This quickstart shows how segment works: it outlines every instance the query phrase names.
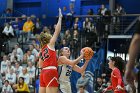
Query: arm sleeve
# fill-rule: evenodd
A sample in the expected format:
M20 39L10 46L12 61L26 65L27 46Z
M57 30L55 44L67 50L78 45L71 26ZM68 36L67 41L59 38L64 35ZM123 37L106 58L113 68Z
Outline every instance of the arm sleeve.
M112 90L113 88L114 87L111 86L107 87L107 90Z
M118 80L118 85L121 85L122 81L121 73L120 73L119 69L115 69L113 73L116 77Z
M16 90L21 91L26 91L27 86L28 85L24 83L24 84L23 88L19 88Z

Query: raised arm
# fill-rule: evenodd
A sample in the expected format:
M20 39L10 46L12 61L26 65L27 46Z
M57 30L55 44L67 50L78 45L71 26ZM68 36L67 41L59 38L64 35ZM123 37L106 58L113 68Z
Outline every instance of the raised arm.
M135 63L135 59L136 59L140 49L140 34L135 34L131 42L129 49L129 60L127 64L127 68L132 70L134 67Z
M49 45L52 47L56 46L55 45L55 43L61 30L61 26L62 18L62 13L60 7L59 9L59 15L58 22L55 28L55 31L50 41Z
M140 41L139 43L140 39L140 34L135 34L131 42L129 49L129 60L126 66L125 76L126 78L127 83L130 84L131 88L132 88L133 92L135 92L134 79L138 78L136 77L138 76L134 75L135 58L136 59L137 58L140 48Z

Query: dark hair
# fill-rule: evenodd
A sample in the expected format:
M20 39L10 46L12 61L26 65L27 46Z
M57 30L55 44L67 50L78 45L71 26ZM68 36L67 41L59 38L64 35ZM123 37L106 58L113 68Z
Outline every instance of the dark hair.
M7 82L9 85L9 81L7 80L5 80L4 83Z
M20 83L20 81L18 81L18 84L19 88L23 88L24 84L24 78L23 77L19 77L19 80L22 79L23 81L23 83Z
M22 77L20 77L18 78L23 80L24 83L24 78ZM19 83L20 85L20 82Z
M86 86L82 85L78 87L81 88L85 89L85 87Z
M123 76L124 72L124 62L122 58L120 57L112 57L110 58L112 61L116 61L115 62L114 66L118 68Z

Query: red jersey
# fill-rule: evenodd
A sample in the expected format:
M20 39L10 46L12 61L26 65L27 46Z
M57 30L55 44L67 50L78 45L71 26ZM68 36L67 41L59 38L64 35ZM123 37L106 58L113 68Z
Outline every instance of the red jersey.
M46 45L41 49L39 57L43 60L43 63L42 68L48 67L49 66L53 66L58 67L57 59L56 55L56 51L49 48L48 45Z
M113 89L115 93L121 93L125 93L125 91L119 91L117 88L118 84L119 85L123 88L124 88L124 84L122 78L120 71L118 68L114 68L111 74L111 81L112 85L106 89ZM115 91L116 91L117 92L115 92Z

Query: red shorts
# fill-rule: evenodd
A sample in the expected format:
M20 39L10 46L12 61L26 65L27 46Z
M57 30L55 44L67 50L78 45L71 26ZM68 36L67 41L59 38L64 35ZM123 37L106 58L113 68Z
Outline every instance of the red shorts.
M56 69L43 69L40 74L40 87L58 87L59 83L58 85L58 73Z

